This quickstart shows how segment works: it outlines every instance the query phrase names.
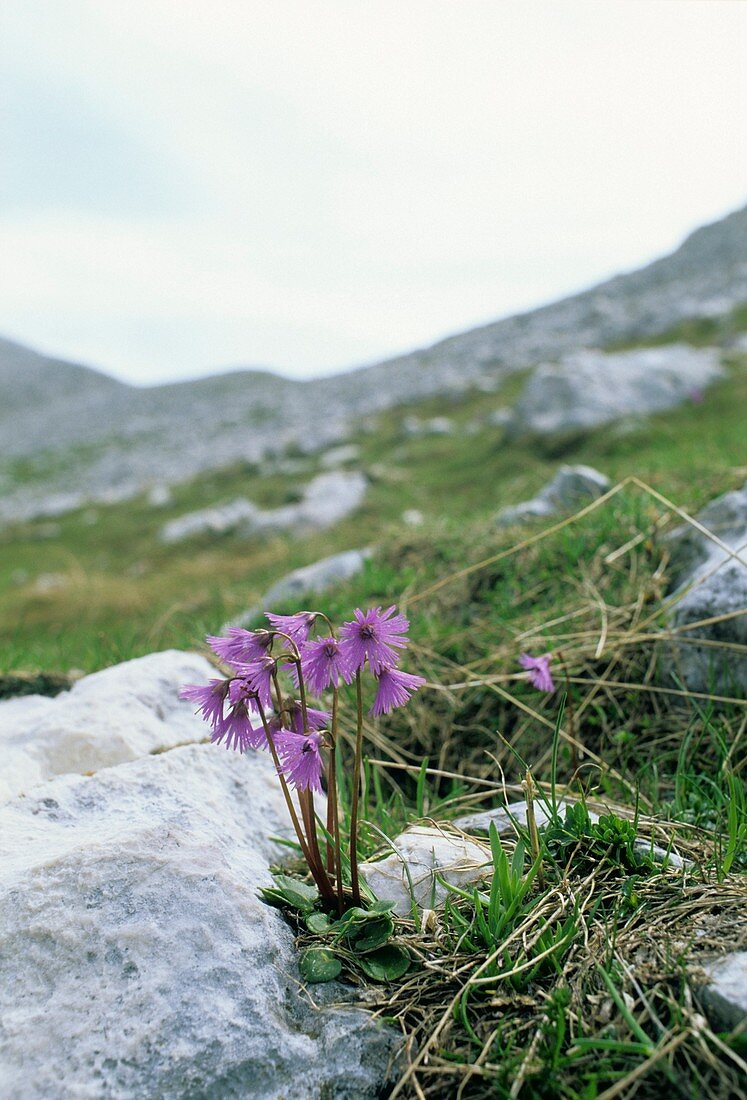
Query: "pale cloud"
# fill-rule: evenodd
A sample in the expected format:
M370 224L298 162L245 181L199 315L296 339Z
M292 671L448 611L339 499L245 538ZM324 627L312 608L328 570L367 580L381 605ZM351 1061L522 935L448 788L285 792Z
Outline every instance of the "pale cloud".
M722 2L504 3L444 0L298 1L114 0L4 0L1 31L6 110L4 147L16 155L15 170L7 174L0 218L0 333L143 380L190 375L227 365L260 364L303 376L371 360L563 294L668 250L691 228L746 201L744 44L747 8Z

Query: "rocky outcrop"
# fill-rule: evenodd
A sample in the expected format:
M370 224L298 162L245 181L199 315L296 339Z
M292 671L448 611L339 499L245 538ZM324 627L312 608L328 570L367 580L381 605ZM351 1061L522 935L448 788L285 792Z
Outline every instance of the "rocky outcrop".
M564 464L555 476L534 498L503 508L496 517L496 523L501 527L524 522L531 519L549 517L571 512L582 507L606 493L612 484L606 476L593 468L583 465L568 466Z
M699 524L718 538L721 545L690 524L678 527L667 537L666 544L672 557L670 572L674 600L668 612L669 625L676 633L676 640L668 647L667 662L671 674L692 691L747 695L747 484L710 502L695 518Z
M29 791L37 785L60 774L92 772L187 742L205 739L206 725L194 715L192 705L178 698L179 689L185 682L206 682L216 671L198 654L166 651L127 662L84 677L70 689L52 698L35 694L0 702L0 753L4 762L0 773L0 802Z
M510 438L538 435L563 435L586 431L600 425L631 416L637 417L665 411L697 395L721 376L718 349L696 349L683 345L672 345L609 354L596 350L582 350L566 356L558 363L543 364L534 371L516 405L507 430Z
M245 1097L249 1100L355 1100L383 1093L401 1040L362 1010L345 1003L351 995L344 985L304 989L299 975L293 933L281 913L259 900L258 889L272 883L269 868L285 851L271 838L289 835L287 813L269 756L250 751L244 757L204 743L205 726L177 696L184 679L204 682L212 669L200 656L167 651L91 675L54 699L34 695L0 704L5 801L0 812L0 1091L14 1100L47 1100L52 1097L109 1097L120 1100Z
M273 509L262 509L246 499L239 499L226 504L196 511L177 518L164 525L159 535L164 543L173 543L204 534L222 534L234 531L246 537L265 531L276 530L309 531L326 529L336 524L356 510L365 498L367 480L361 472L336 470L318 475L305 487L300 501Z
M93 777L63 776L0 808L0 1075L4 1094L17 1100L40 1100L61 1095L81 1097L107 1096L119 1100L246 1097L258 1100L360 1098L378 1095L388 1075L398 1036L352 1007L323 1008L300 985L291 930L280 913L257 898L258 888L272 883L268 865L281 851L267 837L287 832L285 810L270 763L264 755L235 756L210 745L194 745L106 770Z

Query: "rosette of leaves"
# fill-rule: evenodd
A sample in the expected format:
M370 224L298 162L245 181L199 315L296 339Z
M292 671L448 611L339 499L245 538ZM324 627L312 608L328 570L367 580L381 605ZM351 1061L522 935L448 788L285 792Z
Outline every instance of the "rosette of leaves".
M656 865L647 855L636 847L637 833L633 822L619 817L615 814L603 815L594 821L584 803L580 802L566 807L564 819L559 814L542 831L542 839L547 853L560 867L573 869L582 875L604 863L618 868L626 874L654 869Z
M274 885L260 891L268 903L290 911L297 922L324 942L306 949L301 956L299 966L302 977L307 981L316 983L329 981L338 977L344 965L360 971L371 980L379 982L395 981L408 970L411 962L408 952L400 945L391 941L395 931L392 913L393 902L374 901L369 908L354 905L338 918L318 909L320 898L316 888L285 875L274 875Z

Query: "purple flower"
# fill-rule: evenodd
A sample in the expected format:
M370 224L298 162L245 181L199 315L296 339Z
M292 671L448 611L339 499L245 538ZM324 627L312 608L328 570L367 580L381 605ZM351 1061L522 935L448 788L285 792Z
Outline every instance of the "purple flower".
M212 742L218 744L225 742L226 749L234 749L243 754L247 748L259 749L267 747L264 730L261 726L255 727L252 723L255 717L249 710L245 702L239 701L231 709L220 725L215 728L211 737Z
M221 637L208 636L207 642L219 658L232 665L247 664L266 655L273 638L271 633L263 630L251 632L244 629L235 627L229 629L227 636Z
M211 679L207 685L185 685L179 692L180 697L195 703L204 720L210 723L214 730L219 728L223 721L225 701L229 691L230 683L227 679Z
M521 666L528 671L528 680L538 690L551 693L556 689L550 670L550 662L553 656L549 653L538 657L533 657L526 653L522 653L519 659Z
M408 620L402 615L395 615L396 607L393 605L382 613L380 607L363 612L359 608L354 611L354 621L344 623L341 629L344 651L350 674L361 670L367 658L372 671L376 674L382 667L395 665L399 658L394 648L403 648L409 643L406 635L409 625Z
M375 675L378 685L377 693L373 704L369 711L372 716L379 716L405 704L416 690L425 684L426 680L421 676L405 673L395 667L386 667L381 668Z
M309 612L300 612L293 615L277 615L270 613L266 613L266 617L273 628L289 636L296 643L305 642L316 619L316 614Z
M302 643L300 650L302 661L302 671L307 684L313 694L319 695L330 686L338 687L341 679L349 683L351 678L346 651L334 637L328 637Z
M272 707L272 677L275 670L275 660L268 655L264 654L248 663L236 666L237 675L236 680L245 686L245 690L257 697L262 706L266 709Z
M302 706L299 700L284 699L283 707L282 724L280 715L275 715L269 722L270 728L278 732L288 732L288 727L299 736L304 736L303 715ZM327 712L316 710L307 706L308 731L315 732L327 728L332 716Z
M277 751L282 763L283 772L287 780L300 790L322 791L321 779L323 770L323 763L321 752L322 736L314 731L306 737L283 729L274 738Z

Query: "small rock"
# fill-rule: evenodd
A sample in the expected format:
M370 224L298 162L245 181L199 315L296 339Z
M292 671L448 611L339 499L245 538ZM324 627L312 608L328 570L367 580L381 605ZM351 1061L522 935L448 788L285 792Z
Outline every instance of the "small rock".
M501 406L491 411L487 418L488 424L494 427L506 427L510 422L513 416L513 410L507 406Z
M747 951L733 953L704 964L704 969L709 979L709 984L702 989L701 993L710 1015L718 1027L727 1030L739 1027L747 1018Z
M336 524L356 510L364 499L368 482L360 471L331 471L317 476L305 487L301 501L265 511L243 497L227 504L197 511L177 518L164 525L160 533L161 541L172 543L203 534L221 534L236 530L246 537L264 530L323 530Z
M44 573L37 577L34 587L35 592L40 595L47 595L65 588L69 583L69 578L64 573Z
M424 520L424 514L418 509L407 509L402 514L402 522L411 527L419 526L423 524Z
M747 693L747 563L747 499L747 484L739 490L727 493L711 502L695 517L699 523L714 534L731 550L739 554L742 560L732 557L723 549L689 524L676 528L665 540L672 557L670 570L674 595L680 594L668 614L671 627L679 630L679 639L668 646L667 667L672 675L692 691L737 695ZM684 629L702 621L708 625Z
M394 912L402 916L409 916L412 908L411 878L414 899L420 908L433 909L443 905L448 892L436 879L437 873L452 885L463 887L479 882L492 866L488 848L476 842L428 827L413 826L397 837L393 843L397 851L379 861L368 861L361 866L361 872L368 886L379 899L394 902Z
M563 465L555 476L534 498L501 509L496 518L497 525L501 527L523 522L533 518L561 515L580 508L603 495L610 487L610 481L606 476L593 468L583 465L568 466Z
M355 444L347 444L333 448L322 455L320 460L320 464L323 469L334 469L338 467L357 460L360 455L360 447Z
M164 507L170 503L172 499L172 493L170 487L165 484L157 484L152 486L148 493L147 499L150 506L156 508Z
M490 825L494 823L499 835L518 835L517 827L526 829L528 825L526 801L520 800L509 804L505 807L499 807L458 818L453 823L456 828L472 835L485 836L489 835ZM662 863L666 862L672 867L680 869L688 865L688 861L684 860L676 851L668 850L645 839L641 838L635 841L634 849L642 855L647 855L657 862ZM549 824L551 817L541 803L537 802L534 807L536 824L540 829ZM560 800L557 804L558 813L564 817L566 809L573 803ZM589 809L590 822L598 822L600 815Z
M414 437L429 435L445 435L452 434L454 427L453 421L449 417L440 416L423 420L415 416L408 416L403 421L403 430L407 436Z
M257 605L226 626L239 626L246 627L253 624L265 611L287 604L293 601L298 602L313 594L327 591L347 581L362 571L365 563L374 551L370 548L348 550L328 557L293 571L270 587Z
M719 350L711 348L697 349L684 345L672 345L614 353L583 349L564 357L559 363L542 365L533 372L514 410L514 414L508 426L511 438L533 435L561 434L587 430L632 414L649 414L661 412L687 401L692 390L703 390L722 375Z

